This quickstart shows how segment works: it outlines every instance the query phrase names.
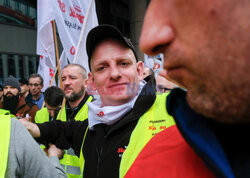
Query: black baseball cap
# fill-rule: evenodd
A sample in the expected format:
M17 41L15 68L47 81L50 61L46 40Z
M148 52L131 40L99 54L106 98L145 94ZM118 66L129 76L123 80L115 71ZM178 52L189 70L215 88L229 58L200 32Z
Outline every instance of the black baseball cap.
M107 24L103 24L93 28L88 34L86 42L86 47L88 58L89 69L91 70L90 66L90 62L92 54L95 49L96 45L102 41L104 39L109 38L113 38L118 40L122 42L132 50L135 56L137 62L138 60L138 59L135 48L131 41L122 34L115 26Z

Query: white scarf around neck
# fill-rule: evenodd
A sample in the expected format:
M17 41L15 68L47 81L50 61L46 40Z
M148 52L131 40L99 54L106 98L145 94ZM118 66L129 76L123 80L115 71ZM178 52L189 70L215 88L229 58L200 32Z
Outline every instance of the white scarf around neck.
M111 125L118 121L119 120L128 112L132 109L138 97L138 93L132 100L122 105L116 106L106 106L102 107L102 103L100 98L92 102L87 103L88 107L89 107L88 114L89 129L93 130L94 125L96 125L102 123L107 125ZM144 80L143 82L140 82L140 90L137 92L139 93L142 91L141 90L145 84Z

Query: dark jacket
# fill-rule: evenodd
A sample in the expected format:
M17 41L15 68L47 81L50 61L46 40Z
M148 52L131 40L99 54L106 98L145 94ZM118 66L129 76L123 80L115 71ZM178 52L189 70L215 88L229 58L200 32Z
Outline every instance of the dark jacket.
M113 125L109 126L108 125L100 124L94 126L94 130L88 130L83 147L83 154L85 158L84 177L103 177L105 174L105 177L119 177L119 169L121 158L120 152L119 154L118 149L121 148L125 149L129 142L130 136L136 125L139 118L151 107L154 102L156 97L155 94L139 96L137 100L133 109L129 112L119 121ZM85 122L72 121L64 123L57 121L51 122L53 123L37 124L41 132L41 137L37 140L45 145L49 141L56 144L57 147L67 149L71 146L74 150L76 155L79 157L84 134L88 126L88 120L83 121ZM103 164L103 162L108 163L109 164Z
M156 98L154 84L149 80L146 86L145 85L132 110L127 113L116 123L110 126L102 124L95 125L93 130L88 130L84 142L82 152L84 156L85 160L84 172L83 176L92 178L113 177L111 178L119 177L119 171L121 159L123 152L126 148L128 146L131 135L135 128L139 119L154 103ZM41 134L41 136L38 141L44 144L51 142L60 148L67 149L72 146L77 156L80 155L83 139L85 132L88 127L88 120L81 122L74 121L66 122L55 121L43 124L38 124ZM177 133L182 140L177 146L179 148L184 148L184 152L187 153L186 157L190 156L189 152L182 146L186 145L190 148L179 133L175 125L174 127L176 131L171 133L175 136ZM190 149L196 158L200 160L194 152ZM175 155L179 155L177 150ZM176 167L173 165L175 173ZM196 168L191 170L195 172ZM149 150L153 149L151 146ZM164 156L163 162L166 158ZM201 163L203 165L202 160Z

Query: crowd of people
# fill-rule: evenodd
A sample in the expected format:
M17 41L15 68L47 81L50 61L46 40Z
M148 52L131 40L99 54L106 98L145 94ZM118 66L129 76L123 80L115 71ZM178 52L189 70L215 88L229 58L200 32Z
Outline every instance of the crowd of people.
M100 25L92 29L87 36L86 47L90 71L87 75L86 69L78 64L68 64L62 70L62 89L54 86L47 88L43 94L43 78L38 74L32 74L28 80L22 79L18 81L14 76L8 76L0 88L0 128L0 140L3 145L0 149L1 156L0 177L84 177L88 178L117 177L133 178L144 177L209 177L248 177L250 173L250 147L246 139L249 134L250 80L250 54L247 49L249 45L247 38L250 27L249 16L250 3L241 1L215 1L207 3L203 1L179 1L174 3L170 0L152 0L149 5L145 17L140 40L140 50L149 55L164 54L164 70L157 76L139 60L133 43L127 38L114 26L105 24ZM91 93L98 94L99 97L93 97Z

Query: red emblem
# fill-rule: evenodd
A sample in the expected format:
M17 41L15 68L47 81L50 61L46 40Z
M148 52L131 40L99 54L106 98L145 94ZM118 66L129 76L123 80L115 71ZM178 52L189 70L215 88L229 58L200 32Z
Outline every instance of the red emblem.
M100 117L104 116L104 112L102 111L100 111L99 114L96 114Z

